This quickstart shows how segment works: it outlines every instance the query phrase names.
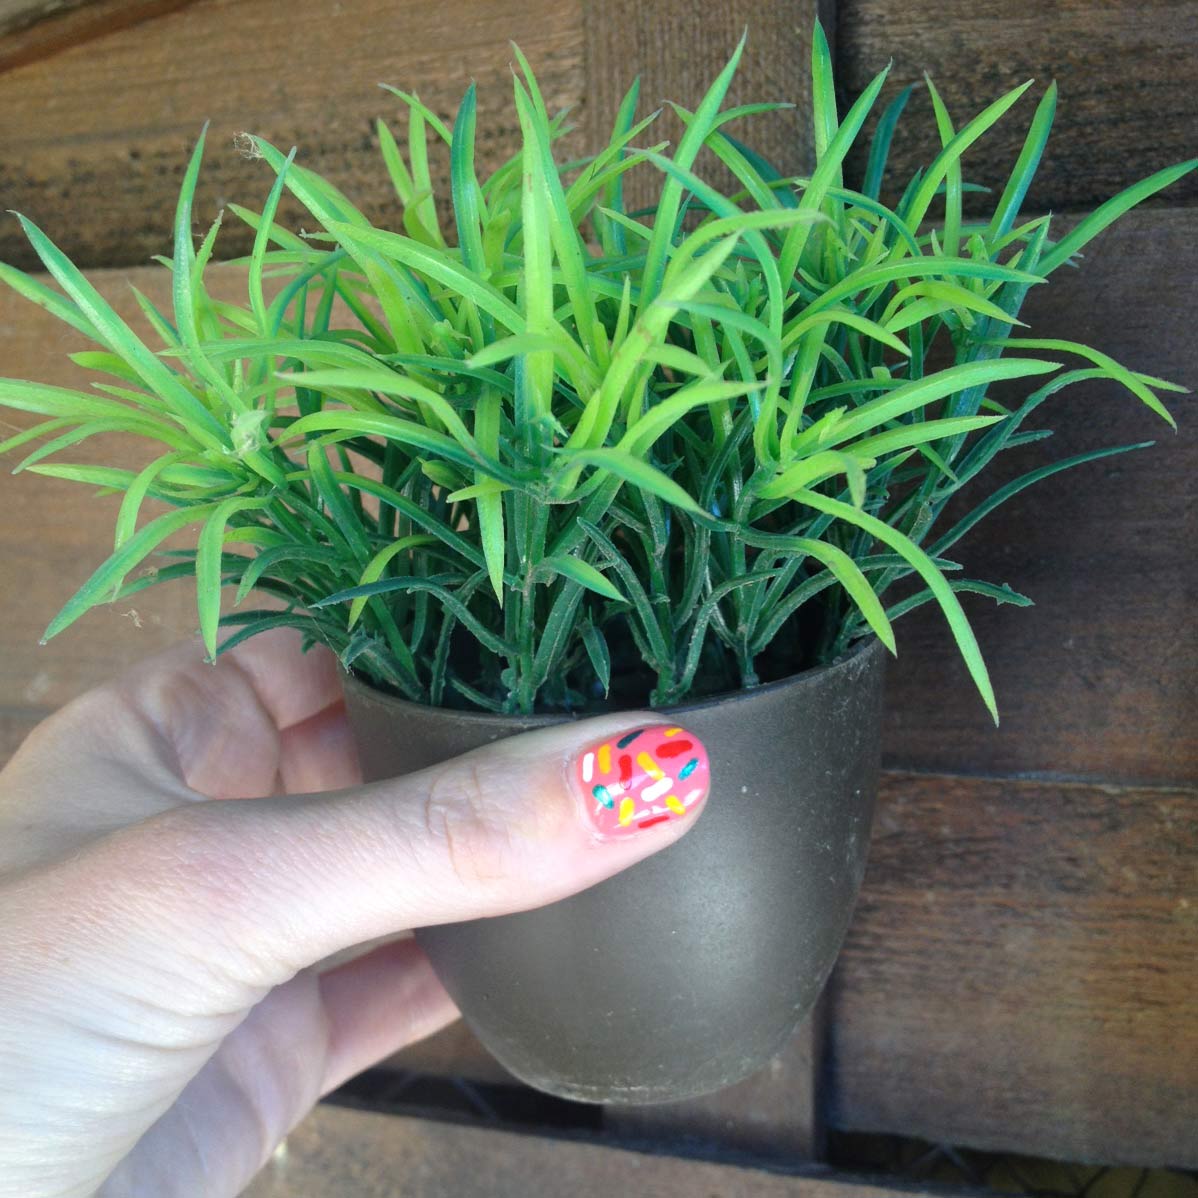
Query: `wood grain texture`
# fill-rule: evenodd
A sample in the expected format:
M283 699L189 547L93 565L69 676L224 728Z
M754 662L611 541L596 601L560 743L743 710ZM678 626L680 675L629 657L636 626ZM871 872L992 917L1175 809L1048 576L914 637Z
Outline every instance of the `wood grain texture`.
M929 72L958 128L1003 92L1033 77L1038 81L1032 93L964 157L967 179L1000 188L1017 156L1037 97L1054 77L1060 89L1057 121L1028 205L1042 210L1091 207L1151 172L1194 156L1198 115L1198 1L1189 0L984 0L947 6L930 0L840 0L838 7L838 76L847 103L863 90L872 76L894 60L886 96ZM894 177L907 180L916 168L929 162L939 144L930 102L922 86L909 104L893 146ZM1191 175L1167 201L1174 204L1198 199L1198 179ZM854 162L858 180L864 168L863 155Z
M709 1198L887 1198L897 1191L833 1175L787 1176L739 1166L648 1155L578 1142L321 1106L299 1127L245 1193L245 1198L403 1198L562 1198L677 1198L681 1195ZM915 1198L927 1191L903 1188L902 1194Z
M593 145L608 136L615 111L634 76L641 78L641 111L646 113L673 101L693 110L730 57L743 31L749 38L726 104L730 105L762 101L791 103L795 108L758 116L729 128L737 137L744 137L783 170L797 172L807 168L814 158L810 125L810 78L811 33L817 9L831 28L831 5L823 0L737 0L713 6L699 6L688 0L662 0L648 5L641 0L593 1L584 5L588 127ZM632 174L627 192L630 206L650 200L649 179ZM654 140L669 137L675 145L684 125L667 111ZM701 172L713 178L721 177L710 159L700 159Z
M179 11L0 75L0 208L26 212L83 266L146 263L154 253L169 252L171 215L187 157L204 121L211 120L208 157L196 201L196 226L205 227L229 199L259 208L273 176L262 163L248 162L232 148L234 136L248 129L284 148L299 146L298 161L325 172L379 224L397 223L395 198L375 144L375 118L397 118L399 102L376 86L380 81L418 91L429 107L450 118L472 78L479 86L480 170L505 158L515 145L516 120L511 97L509 40L517 40L537 69L547 103L555 109L578 104L584 92L580 7L555 0L470 0L448 6L403 0L257 2L253 0L198 0ZM26 266L32 259L14 220L0 220L0 259ZM217 254L228 258L247 249L251 237L230 217ZM433 164L447 180L447 154ZM299 210L291 205L282 216L292 222Z
M885 777L865 887L831 988L831 1127L900 1133L943 1142L1082 1161L1195 1167L1198 1163L1198 1085L1198 793L1187 791L888 773Z
M70 11L83 5L88 0L0 0L0 37L13 31L26 28L45 19Z
M47 0L43 3L27 3L23 0L10 0L0 4L0 74L103 36L108 36L184 6L192 0Z
M964 564L964 575L1009 583L1035 600L1034 609L1002 608L968 595L965 603L993 675L1003 724L995 730L952 648L941 615L927 607L896 624L899 656L891 668L885 750L890 765L950 772L1021 773L1185 785L1198 781L1198 428L1198 412L1191 396L1171 397L1180 430L1176 434L1127 393L1114 386L1086 384L1060 393L1038 412L1033 425L1058 430L1051 439L1004 455L978 492L983 495L1026 470L1086 449L1156 439L1157 446L1060 474L1017 495L955 547L950 556ZM1198 208L1134 212L1092 244L1081 269L1059 271L1045 287L1033 288L1024 312L1032 336L1071 338L1098 347L1131 367L1198 389L1198 341L1193 332L1194 275L1198 267Z

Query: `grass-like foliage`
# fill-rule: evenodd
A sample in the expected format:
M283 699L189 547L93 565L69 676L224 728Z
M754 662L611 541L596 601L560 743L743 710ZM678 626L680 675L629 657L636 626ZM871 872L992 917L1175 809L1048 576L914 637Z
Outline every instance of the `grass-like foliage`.
M476 169L476 105L471 87L450 128L409 93L395 92L407 122L402 142L380 121L381 157L398 196L393 228L375 228L337 188L261 139L251 144L276 175L262 212L229 206L256 230L244 304L218 302L204 281L220 220L195 248L192 208L203 138L186 172L174 222L172 313L140 300L162 346L148 347L36 225L20 219L57 289L5 266L0 277L95 344L74 359L98 375L89 392L0 379L0 403L47 418L0 447L33 449L18 467L122 493L112 553L47 628L53 637L90 608L171 578L194 577L201 634L211 654L260 630L294 624L374 682L416 701L505 712L583 710L607 703L667 703L756 683L835 656L871 632L893 649L892 620L928 600L937 603L988 708L995 699L958 592L1026 604L1012 589L957 577L951 549L990 510L1037 479L1128 446L1057 461L1009 483L945 528L945 505L1003 451L1048 435L1025 426L1043 402L1067 386L1112 378L1167 421L1157 391L1182 389L1125 368L1085 345L1028 338L1017 319L1023 298L1118 216L1194 167L1188 162L1129 188L1054 242L1048 219L1019 216L1053 121L1054 88L1041 99L1020 154L988 220L963 217L963 154L1019 100L1025 84L957 128L930 83L940 147L891 208L880 201L889 141L911 89L896 97L877 125L861 190L846 187L842 167L885 83L881 73L840 119L826 42L817 28L813 55L816 167L809 178L784 178L729 131L730 123L774 106L722 107L740 48L694 111L678 110L686 131L673 149L654 138L654 117L638 120L635 85L619 108L608 144L582 163L554 158L564 120L547 112L533 73L520 55L514 85L522 148L483 179ZM60 458L86 439L114 431L151 439L163 452L143 470L73 465ZM441 227L429 159L442 152L450 161L452 228ZM629 212L622 184L632 168L657 178L656 204ZM704 148L720 159L737 182L721 193L692 172ZM310 213L301 236L275 221L284 189ZM140 573L169 536L187 528L196 546ZM1025 380L1026 399L1005 408L987 394L1001 380ZM255 590L283 600L273 610L235 610ZM223 589L236 590L232 614L220 616ZM142 516L147 498L168 504L164 514Z

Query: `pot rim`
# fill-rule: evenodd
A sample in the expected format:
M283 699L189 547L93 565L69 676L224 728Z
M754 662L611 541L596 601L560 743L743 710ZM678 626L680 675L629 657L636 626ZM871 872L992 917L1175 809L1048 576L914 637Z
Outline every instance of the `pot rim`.
M359 697L403 711L415 710L424 713L440 712L445 718L463 722L494 725L515 724L526 730L606 715L616 715L626 712L648 710L661 715L681 715L788 689L810 685L827 673L841 670L861 658L882 656L885 648L875 635L863 640L830 663L812 667L776 681L713 695L663 708L632 707L582 713L497 713L434 706L411 701L382 690L366 682L350 669L342 679L347 690L352 688Z

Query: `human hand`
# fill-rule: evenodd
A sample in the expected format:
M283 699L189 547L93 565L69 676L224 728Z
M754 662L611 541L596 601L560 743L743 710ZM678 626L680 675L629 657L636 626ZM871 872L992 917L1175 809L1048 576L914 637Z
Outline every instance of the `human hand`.
M0 776L0 1197L236 1195L318 1097L368 1065L443 1026L457 1013L414 940L396 941L323 972L317 963L340 951L407 928L528 909L583 890L673 842L694 821L692 815L606 838L588 823L595 805L572 792L569 766L585 747L637 725L634 714L604 717L525 734L398 780L363 786L346 722L336 659L322 649L300 654L298 635L287 632L256 637L208 666L191 645L168 652L69 705L36 729Z

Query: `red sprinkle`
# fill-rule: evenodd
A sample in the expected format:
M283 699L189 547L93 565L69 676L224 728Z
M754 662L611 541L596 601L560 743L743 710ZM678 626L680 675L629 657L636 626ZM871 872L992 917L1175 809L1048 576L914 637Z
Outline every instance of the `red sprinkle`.
M685 739L667 741L656 749L656 755L661 758L670 758L678 756L690 751L693 747L693 742Z
M637 828L648 828L667 821L672 817L666 815L660 815L637 823Z
M619 759L619 773L621 784L627 784L631 781L632 775L632 763L629 754L622 754Z

